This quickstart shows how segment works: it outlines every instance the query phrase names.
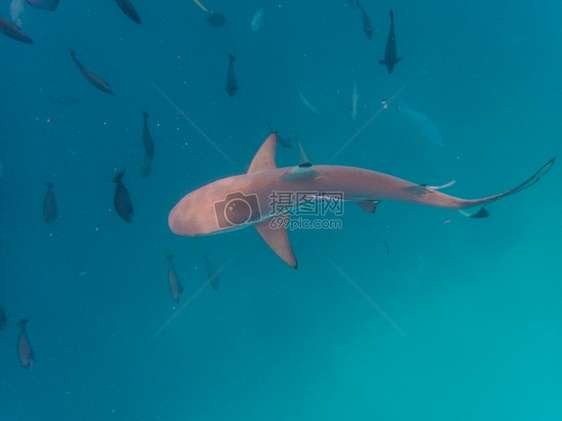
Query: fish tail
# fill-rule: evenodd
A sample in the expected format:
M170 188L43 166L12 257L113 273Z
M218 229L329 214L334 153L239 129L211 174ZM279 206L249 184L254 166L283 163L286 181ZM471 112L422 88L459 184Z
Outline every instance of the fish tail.
M17 324L18 326L23 327L28 323L29 319L27 318L23 318L19 320Z
M496 195L481 199L467 200L462 201L461 206L456 208L460 211L460 213L468 217L475 218L484 218L489 216L489 212L486 210L485 205L492 202L513 194L523 190L539 181L542 176L543 175L550 170L555 161L555 157L551 159L537 171L534 175L518 186L510 190Z
M207 251L205 252L204 253L202 257L204 258L202 259L206 259L209 257L207 257L209 253Z
M75 50L72 48L70 48L69 51L72 58L75 58Z
M43 182L43 183L46 187L50 189L51 188L53 187L53 184L49 182Z
M125 172L125 170L122 170L116 174L113 179L114 184L115 183L119 183L121 180L121 179Z
M391 23L395 23L393 21L394 16L393 18L393 11L391 8L390 13L390 17Z
M230 53L228 53L229 58L231 62L234 62L235 61L235 57Z
M145 120L149 118L149 114L145 111L142 111L143 117Z
M166 259L170 260L170 261L174 258L174 254L170 253L166 253L165 255Z

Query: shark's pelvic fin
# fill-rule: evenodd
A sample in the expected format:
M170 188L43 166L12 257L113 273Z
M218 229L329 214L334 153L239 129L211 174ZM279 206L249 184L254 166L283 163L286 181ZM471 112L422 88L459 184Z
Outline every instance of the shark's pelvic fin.
M289 216L288 214L282 214L274 217L278 228L272 228L272 219L266 219L254 224L254 226L258 232L271 249L286 263L293 268L297 270L297 261L291 246L286 227L288 222Z
M476 207L472 207L459 210L459 212L465 216L476 219L488 217L490 215L488 211L486 210L484 206L474 206Z
M274 169L278 168L277 167L275 161L276 150L277 142L277 133L275 132L270 135L262 145L254 157L249 168L247 173L250 173Z
M356 203L364 210L369 213L375 213L375 212L377 205L381 202L378 200L357 200Z

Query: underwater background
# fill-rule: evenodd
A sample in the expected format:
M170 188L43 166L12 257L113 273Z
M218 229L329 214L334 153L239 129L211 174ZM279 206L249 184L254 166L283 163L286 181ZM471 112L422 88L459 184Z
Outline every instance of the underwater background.
M184 195L214 180L246 172L254 154L273 128L284 138L293 137L292 148L277 147L277 166L298 165L297 137L312 164L350 165L391 174L420 184L439 185L455 180L444 192L464 198L486 197L516 187L560 151L562 127L562 5L555 1L364 1L360 4L372 22L372 37L365 36L362 13L352 1L201 1L204 7L227 17L225 26L212 26L204 19L210 15L191 0L131 0L143 23L135 24L111 1L61 1L55 12L24 6L20 26L36 45L24 44L1 34L0 96L0 305L8 319L0 335L0 420L436 420L562 420L562 338L561 180L559 163L534 187L489 206L490 218L471 220L457 212L386 200L373 216L346 202L341 229L296 230L289 233L300 269L290 269L270 250L253 228L215 236L183 238L168 229L167 214ZM115 174L121 170L134 207L134 218L129 225L114 210ZM141 179L143 111L147 111L155 152L149 177ZM18 359L18 320L25 317L36 362L26 371ZM399 61L390 75L382 64L393 9ZM110 84L115 97L96 89L80 74L68 52L72 48L83 65ZM41 207L47 190L42 182L51 182L58 207L56 221L45 224ZM174 267L184 290L179 304L171 300L166 253L174 253ZM206 288L176 313L207 281L204 252L220 272L220 289ZM232 97L225 91L230 52L238 88ZM229 158L222 156L161 93L167 95ZM10 20L11 1L0 1L0 15ZM427 135L426 121L439 131L441 142ZM357 116L351 113L354 85L357 93ZM261 25L251 22L261 7Z

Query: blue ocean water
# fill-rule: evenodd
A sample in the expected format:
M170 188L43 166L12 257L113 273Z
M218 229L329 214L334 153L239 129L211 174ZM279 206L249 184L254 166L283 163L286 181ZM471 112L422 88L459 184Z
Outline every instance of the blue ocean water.
M419 183L439 185L455 180L444 192L469 199L487 196L515 187L560 151L562 93L562 8L558 2L429 1L361 2L373 25L372 39L365 35L360 11L349 1L201 1L204 6L227 17L224 28L205 23L206 13L191 0L159 2L131 0L143 23L137 26L112 2L62 2L53 13L24 6L20 26L36 43L32 46L2 36L0 139L0 305L9 320L0 335L0 420L415 420L562 420L562 321L560 183L559 163L534 187L489 206L490 218L472 221L456 212L388 201L380 204L374 216L346 203L341 230L296 230L289 233L300 267L295 272L274 255L253 228L215 236L187 238L174 235L167 226L168 213L183 195L213 180L246 172L252 157L273 128L284 138L296 136L313 164L351 165L387 173ZM112 178L121 169L136 212L131 225L120 219L114 210ZM433 143L395 106L401 101L431 119L439 130L445 146ZM27 334L35 352L35 364L29 372L21 367L17 354L18 320L28 316ZM398 55L403 57L391 74L381 64L388 35L390 8L394 13ZM142 110L147 111L155 150L151 173L143 180ZM84 66L104 79L117 95L100 92L83 77L68 54L71 47ZM172 301L167 285L167 253L175 253L174 268L185 290L179 304ZM205 251L220 272L220 289L205 288L178 314L180 307L206 283ZM46 181L52 183L58 207L57 220L47 225L41 215ZM225 92L229 53L233 54L238 90L232 98ZM278 148L278 166L299 164L295 139L292 148ZM230 159L226 159L159 93L160 88ZM253 15L265 6L259 30L251 30ZM357 118L351 116L353 83L358 89ZM9 19L11 1L0 1L0 15ZM306 109L298 92L318 111ZM346 149L333 156L353 136Z

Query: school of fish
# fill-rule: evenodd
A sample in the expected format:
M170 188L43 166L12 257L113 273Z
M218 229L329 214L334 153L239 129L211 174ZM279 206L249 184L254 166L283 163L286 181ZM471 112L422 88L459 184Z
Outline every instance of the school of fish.
M75 50L71 48L69 52L75 66L89 83L98 90L112 96L116 95L108 83L92 70L103 72L103 68L96 66L94 57L89 57L81 51L81 58L86 66L77 58ZM132 223L134 214L132 197L123 182L125 170L120 170L113 177L115 188L113 204L115 213L126 223ZM0 15L0 32L13 40L32 45L36 42L20 28L24 2L19 0L12 3L12 21ZM155 145L150 131L149 112L142 110L142 148L144 155L140 169L140 179L146 179L151 172L155 151ZM23 368L30 370L35 362L35 355L26 330L29 319L23 318L16 323L20 330L17 346L17 354ZM397 53L397 45L395 32L394 11L390 10L390 26L384 49L384 56L379 62L391 74L396 66L402 59ZM438 129L427 116L402 106L400 111L407 116L419 127L421 134L442 147L444 143ZM45 181L44 185L47 189L43 202L43 218L46 224L54 224L59 218L53 183ZM180 303L184 289L180 282L173 263L174 254L168 252L165 256L168 264L168 286L173 303ZM231 52L227 53L228 66L225 62L226 78L225 90L230 98L235 96L239 88L235 73L236 58ZM217 269L209 252L204 252L201 261L207 281L216 291L220 289L220 282ZM218 29L228 24L227 18L222 14L215 11L210 11L198 0L193 0L199 13L205 12L205 23ZM363 30L368 39L372 40L374 35L373 24L364 6L357 1L348 0L350 6L359 11ZM132 22L141 25L142 19L130 0L115 0L119 9ZM52 12L56 10L60 0L24 0L25 4L31 7ZM259 31L267 17L265 5L253 14L249 27L254 32ZM357 83L353 82L351 114L354 121L359 117ZM314 115L319 114L319 110L299 90L298 95L305 109ZM61 104L74 104L79 100L70 96L51 99L51 101ZM8 328L8 318L4 309L0 306L0 331ZM291 139L296 139L296 135L284 138L278 136L279 143L282 147L291 148ZM385 239L386 254L391 252ZM269 131L276 133L267 122Z

